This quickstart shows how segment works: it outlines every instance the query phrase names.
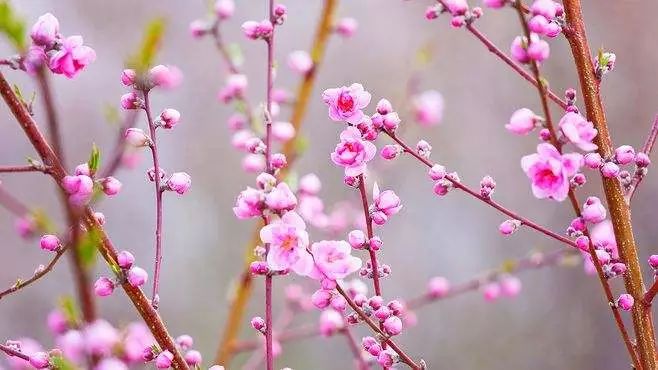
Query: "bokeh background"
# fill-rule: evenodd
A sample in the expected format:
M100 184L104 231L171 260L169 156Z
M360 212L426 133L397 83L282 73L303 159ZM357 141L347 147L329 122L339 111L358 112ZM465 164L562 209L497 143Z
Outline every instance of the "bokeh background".
M69 162L85 162L93 142L108 154L114 142L116 128L105 122L106 105L118 107L119 96L125 92L118 79L125 60L139 42L144 24L154 16L165 16L169 25L158 61L179 66L186 77L179 89L154 95L154 108L174 107L183 113L182 124L160 136L163 167L169 171L185 170L193 176L193 189L183 197L166 195L161 312L172 334L191 333L207 361L212 360L227 314L227 301L254 225L235 218L231 209L237 193L255 178L238 170L241 154L232 149L226 121L231 109L218 103L215 97L226 71L210 39L195 41L188 35L188 24L206 13L204 0L118 1L32 0L13 2L32 24L41 13L52 12L59 18L64 34L82 34L98 55L97 61L72 81L53 77ZM331 38L302 131L311 144L295 168L301 174L315 171L323 181L322 195L328 206L343 200L356 201L356 193L342 185L342 171L328 160L341 126L329 120L319 94L326 88L360 82L372 93L374 102L385 96L396 106L404 105L407 80L416 75L420 89L437 89L445 96L446 108L442 125L429 129L418 127L403 113L404 136L411 144L423 137L434 146L433 158L458 172L466 183L476 186L483 175L490 174L497 180L496 200L561 232L572 216L568 204L535 200L518 162L521 156L534 151L534 137L514 138L502 128L513 111L521 106L541 111L535 90L494 57L466 31L451 29L445 16L429 23L422 15L430 1L364 0L340 2L339 15L355 17L360 27L353 39ZM586 276L579 265L524 272L521 296L486 304L478 291L428 306L418 312L419 324L405 331L398 341L417 358L424 358L433 369L626 369L628 360L596 278ZM440 199L433 195L425 170L407 158L375 165L375 177L383 187L394 189L404 201L404 210L378 231L385 243L380 259L393 266L393 275L383 282L387 298L416 296L423 291L430 276L442 275L457 283L533 250L549 251L562 247L526 229L506 239L496 231L502 215L457 192ZM658 3L635 0L583 1L591 47L603 46L617 54L617 67L602 85L614 143L640 146L658 109L655 38ZM153 252L154 204L151 185L143 176L150 162L146 152L136 170L117 173L125 188L118 196L98 206L107 218L107 229L117 247L134 251L140 263L150 271ZM51 275L21 293L0 301L0 339L31 336L49 345L52 341L44 319L60 295L73 294L70 270L65 259ZM288 52L309 47L322 0L288 0L289 19L277 32L277 86L294 90L299 78L284 66ZM254 102L263 101L265 88L265 45L245 40L239 28L242 21L263 18L265 1L239 0L235 17L222 27L226 39L241 44L245 59L243 69L250 77L249 98ZM24 241L15 234L13 215L0 209L0 284L7 286L49 258L38 247L38 240ZM276 366L298 369L347 369L352 363L344 338L310 339L285 346ZM61 223L61 211L51 182L38 174L1 175L2 186L30 205L44 209ZM651 171L633 203L635 228L642 259L656 250L656 178ZM4 106L0 110L0 164L17 164L35 153ZM577 85L567 42L561 37L551 41L551 58L543 69L555 92ZM488 10L478 24L504 51L520 30L515 12ZM117 325L136 319L136 312L120 291L98 302L102 315ZM7 72L8 78L29 93L36 86L22 73ZM262 283L258 280L249 313L262 314ZM293 326L317 321L317 311L298 316ZM418 65L416 54L425 47L433 56L427 64ZM283 281L277 279L277 310L281 311ZM593 175L587 190L598 194L599 186ZM41 122L44 116L37 97L36 119ZM109 273L99 262L94 275ZM241 338L255 337L252 330L245 329ZM2 42L0 56L12 53ZM240 368L244 355L229 368Z

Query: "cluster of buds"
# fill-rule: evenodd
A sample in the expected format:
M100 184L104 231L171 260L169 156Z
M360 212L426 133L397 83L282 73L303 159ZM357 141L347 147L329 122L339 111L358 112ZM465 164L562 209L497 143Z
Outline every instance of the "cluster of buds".
M148 275L146 271L140 267L134 265L135 258L131 252L123 250L117 256L117 262L116 277L114 280L107 277L101 277L97 279L94 285L94 291L98 296L103 297L111 295L116 287L124 281L128 282L132 287L139 287L145 284L148 278Z
M200 19L192 21L189 26L190 34L195 38L199 38L211 34L221 21L225 21L231 18L235 11L235 5L233 0L217 0L214 5L213 12L210 19Z
M97 179L95 176L95 169L90 169L89 163L83 163L76 167L73 175L68 175L63 178L61 183L62 187L69 197L69 201L72 205L81 206L85 205L93 197L95 186L108 196L113 196L119 193L122 187L122 182L111 176Z
M384 332L389 336L394 336L400 334L403 329L403 323L402 319L406 312L406 308L403 303L397 300L391 300L387 304L381 296L375 296L368 298L363 294L357 294L354 298L354 302L361 310L365 316L375 319L379 321ZM347 316L347 322L352 325L358 323L361 319L359 315L355 312Z
M647 154L642 152L636 153L634 147L627 145L622 145L615 149L614 153L611 158L603 159L601 155L595 152L587 153L584 157L584 162L585 166L591 169L598 169L605 178L618 178L627 189L630 186L633 178L641 178L645 176L647 172L647 168L650 164L650 160ZM635 163L635 172L632 176L628 170L624 170L621 166L629 165Z
M470 24L483 15L483 10L479 7L470 8L465 0L444 0L428 7L425 12L425 18L429 20L436 19L442 13L449 13L452 17L450 22L452 27L457 28L463 27L465 25Z
M297 206L297 198L285 181L277 184L276 178L268 173L262 172L256 179L257 188L248 187L240 193L236 201L236 204L233 210L236 216L241 219L245 219L262 216L264 211L268 209L276 214L281 214L284 212L292 210Z
M402 207L401 200L393 190L380 191L377 182L373 186L373 204L371 205L369 210L372 221L378 225L383 225L388 221L389 217L399 212Z
M446 173L445 167L439 164L435 164L430 168L428 173L430 178L434 181L433 191L436 195L441 196L445 196L454 186L453 182L459 182L460 178L456 172Z
M480 195L485 199L490 200L494 192L496 186L496 182L495 181L492 177L487 175L488 176L483 177L483 178L480 183Z
M168 65L156 65L150 69L145 73L141 75L137 73L134 69L123 69L121 76L121 81L124 86L143 91L148 91L156 87L167 89L171 89L179 86L182 80L182 73L176 66ZM134 91L126 94L121 97L121 105L123 109L143 109L143 101Z
M375 274L373 266L370 260L367 260L364 267L359 271L360 276L366 278L373 279ZM383 278L388 277L391 273L391 267L387 264L382 263L377 266L378 276L379 278Z

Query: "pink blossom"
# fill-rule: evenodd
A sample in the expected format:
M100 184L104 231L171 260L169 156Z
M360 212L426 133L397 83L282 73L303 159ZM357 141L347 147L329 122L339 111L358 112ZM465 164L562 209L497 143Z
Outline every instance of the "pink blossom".
M113 293L115 286L113 281L106 277L102 277L95 281L94 287L94 291L98 296L103 297L111 295Z
M50 356L45 352L37 352L30 355L29 356L29 362L33 367L37 369L41 369L46 368L50 366Z
M131 252L124 250L120 252L119 252L117 256L117 262L119 266L120 267L124 269L129 269L133 264L135 260L134 256Z
M111 324L104 320L99 319L85 327L83 333L85 340L86 349L88 353L101 356L109 355L116 344L118 344L120 337L118 332Z
M401 147L399 145L395 144L388 144L390 145L385 145L382 149L380 153L381 157L385 159L390 160L394 159L400 155L403 151Z
M376 153L376 147L372 142L361 140L361 135L358 129L354 127L347 127L340 135L341 142L336 146L335 151L331 154L331 158L334 163L345 168L345 175L355 177L363 174L366 168L366 163L372 159Z
M559 201L563 201L567 197L570 185L570 177L576 174L583 162L583 156L577 153L560 154L556 148L552 145L547 143L542 143L537 146L537 153L524 156L521 160L521 165L525 173L531 179L533 195L540 199L549 198Z
M120 98L120 103L122 108L128 110L137 109L141 108L143 103L141 99L139 98L135 92L128 92L130 93L123 94Z
M603 176L604 177L609 178L613 178L618 176L620 172L620 168L616 163L612 162L605 162L600 169Z
M346 17L339 19L335 26L335 32L339 34L340 36L348 38L348 37L352 37L355 33L358 27L358 22L353 18Z
M128 128L125 132L124 136L127 143L134 147L142 147L150 145L151 140L142 129L136 128Z
M162 123L162 127L168 129L172 129L179 121L181 116L180 112L174 109L168 108L161 112L159 119Z
M119 193L122 187L122 183L117 179L111 176L106 178L102 179L101 183L103 192L108 196L113 196Z
M182 195L190 189L191 185L191 177L187 173L183 172L178 172L171 174L166 183L168 189Z
M69 330L56 338L56 346L62 351L65 358L76 363L81 363L87 357L84 334L78 330Z
M140 322L135 322L128 325L125 329L123 335L122 348L123 357L130 363L136 364L139 363L143 363L143 349L153 344L155 341L148 327L144 324Z
M361 122L364 117L363 109L370 103L371 98L371 94L364 90L361 84L355 83L347 87L333 88L325 90L322 95L323 101L329 108L329 117L335 121L345 121L351 124L355 125Z
M555 18L558 8L556 4L553 0L535 0L531 6L531 11L533 15L541 15L547 18L547 19L551 19Z
M635 159L635 151L633 147L629 145L622 145L615 149L615 160L619 165L624 165L632 163Z
M143 269L136 266L132 266L127 272L127 279L131 286L136 287L141 286L145 284L148 278L147 272Z
M332 309L324 310L320 316L319 328L321 335L327 337L332 335L336 333L343 328L345 324L342 315L337 311Z
M484 5L490 8L494 9L498 9L504 7L505 3L506 5L506 0L483 0Z
M35 355L43 350L42 346L36 341L30 338L19 338L16 342L20 343L20 348L21 352L29 356ZM27 370L33 368L28 365L26 361L21 358L13 356L7 357L7 362L12 370Z
M219 19L224 20L228 19L233 16L235 9L235 5L233 0L217 0L214 7L215 12L219 18Z
M314 195L318 194L321 189L322 184L321 181L317 175L313 173L308 173L310 174L305 175L300 179L299 184L299 190L305 193L305 194Z
M468 5L466 1L467 0L445 0L444 2L448 9L452 15L457 16L465 15L468 9Z
M499 230L501 234L506 236L514 233L521 226L521 222L518 220L512 219L508 219L510 220L506 220L499 225Z
M518 277L511 275L504 275L499 281L501 293L503 296L510 297L516 297L520 292L522 287L522 283Z
M387 334L392 336L400 334L402 331L403 325L402 321L399 317L395 316L391 316L384 320L383 325L384 330Z
M58 237L54 235L46 234L48 235L43 235L40 240L40 245L41 249L53 252L58 250L59 249L61 245L60 241Z
M58 309L54 309L48 314L47 319L47 325L50 331L54 334L62 334L68 330L68 322L66 318L62 312Z
M75 77L79 72L96 59L96 54L94 50L87 46L83 45L83 40L82 36L71 36L63 40L60 50L56 51L49 59L49 67L54 74L62 74L69 78Z
M166 89L171 89L176 87L180 85L182 81L183 77L182 73L178 67L171 65L156 65L149 70L149 78L152 84L159 87Z
M372 213L373 221L379 225L385 223L390 216L399 212L402 207L400 198L391 190L386 190L381 193L376 182L373 186L373 209Z
M449 280L444 277L438 276L430 279L428 283L427 290L428 295L434 298L441 298L445 296L449 293L450 289L450 284Z
M296 132L294 126L289 122L281 121L277 121L272 124L272 137L277 140L282 141L287 141L294 138Z
M583 207L582 212L582 216L585 221L593 223L597 223L601 222L606 219L607 212L605 208L598 197L588 197Z
M243 158L242 163L242 167L246 172L255 173L261 172L265 169L266 165L265 163L265 159L263 155L253 154L248 154Z
M156 368L161 369L166 369L170 367L172 363L174 357L172 353L168 350L164 350L156 357L155 362Z
M47 47L51 45L59 35L59 23L57 18L50 13L46 13L38 18L37 22L32 27L30 35L34 44L37 45Z
M509 131L515 134L520 135L525 135L531 132L535 128L539 118L536 114L529 109L525 108L521 108L513 113L508 124L504 127Z
M249 38L254 40L259 39L265 39L271 36L273 29L272 23L268 20L264 20L260 22L252 21L245 22L241 25L244 34Z
M591 142L597 136L597 131L594 127L592 122L587 121L582 115L572 112L567 112L562 118L559 123L560 128L563 134L568 138L570 142L574 144L584 151L592 151L597 149L597 146Z
M128 366L122 360L112 357L108 357L110 358L105 358L99 361L94 370L128 370Z
M272 210L279 212L294 209L297 204L297 198L285 182L281 182L265 196L265 204Z
M622 310L626 311L630 311L634 305L634 297L629 294L621 294L617 300L617 304Z
M201 364L202 360L202 356L200 352L196 350L191 350L187 352L186 352L184 356L184 358L187 364L193 367L196 367Z
M134 85L136 81L137 75L136 71L133 69L124 69L122 72L121 77L121 81L124 86L130 86Z
M289 54L287 62L289 67L292 71L303 75L307 73L312 69L314 64L308 52L301 50L297 50Z
M260 237L263 243L268 243L270 247L267 257L267 261L270 268L275 271L279 271L291 269L299 275L308 275L313 269L313 259L306 249L309 243L309 239L305 224L301 217L294 211L289 211L281 217L281 219L273 222L263 227L260 231Z
M264 201L264 194L260 191L250 187L249 187L240 193L236 201L236 204L233 210L236 216L240 219L245 219L260 216L262 212L262 204Z
M500 285L496 282L492 282L485 284L482 290L483 295L486 301L491 302L495 300L499 297L501 293L501 289Z
M444 110L444 100L441 94L435 90L427 90L420 94L416 95L412 98L412 103L415 120L422 126L427 127L433 126L438 124L442 121Z
M43 66L47 59L47 57L43 48L44 47L36 46L32 45L27 51L23 59L23 65L25 66L26 72L31 75L35 74L37 70Z
M362 262L360 258L351 255L351 246L345 241L325 240L311 244L311 252L315 265L313 271L308 275L317 280L326 279L334 280L343 279L361 268Z

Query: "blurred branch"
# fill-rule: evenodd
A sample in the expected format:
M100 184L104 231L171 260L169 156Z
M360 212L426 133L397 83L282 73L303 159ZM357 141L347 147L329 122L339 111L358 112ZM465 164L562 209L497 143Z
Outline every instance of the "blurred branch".
M658 114L654 119L648 136L640 152L650 156L658 134ZM638 187L646 175L646 173L641 172L642 170L638 168L635 175L628 188L626 195L626 203L629 205Z
M1 292L0 293L0 300L6 296L14 293L30 285L38 280L50 272L63 254L68 250L68 244L64 244L56 253L47 265L42 269L37 269L32 277L24 281L18 279L16 283L9 288Z

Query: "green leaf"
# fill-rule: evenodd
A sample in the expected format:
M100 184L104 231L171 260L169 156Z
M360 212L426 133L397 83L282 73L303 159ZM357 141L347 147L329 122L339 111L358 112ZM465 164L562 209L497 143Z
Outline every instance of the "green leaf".
M156 17L148 23L145 29L142 41L136 53L128 59L127 64L129 67L135 69L138 74L143 74L150 68L160 47L164 34L166 23L163 17Z
M96 172L100 166L100 160L101 156L100 151L95 142L92 146L92 148L89 161L88 160L88 165L90 172L93 176Z
M307 149L309 145L309 139L304 136L300 134L293 139L294 141L294 146L296 153L296 155L300 155L304 153Z
M94 228L92 228L84 234L81 238L78 248L78 252L83 266L88 267L92 266L96 261L98 247L101 242L100 234L98 230Z
M61 370L77 370L78 368L73 363L66 359L61 356L54 356L50 358L50 360L54 369Z
M37 229L44 233L53 233L56 229L53 223L48 216L43 210L39 209L34 209L30 211L31 218L32 217L37 227Z
M74 327L78 325L80 315L76 306L73 299L69 296L62 296L59 301L59 305L63 314L70 325Z
M0 0L0 30L9 40L16 49L20 52L26 50L26 27L24 19L14 12L8 0Z

